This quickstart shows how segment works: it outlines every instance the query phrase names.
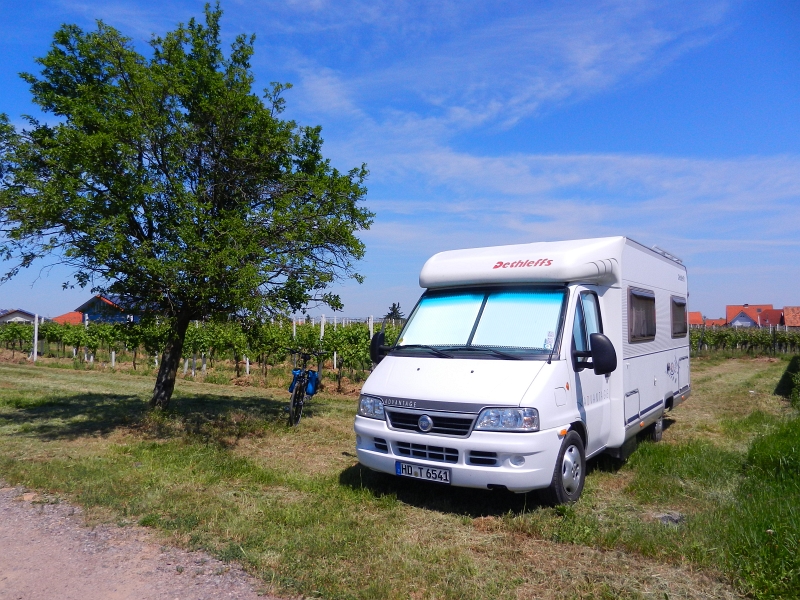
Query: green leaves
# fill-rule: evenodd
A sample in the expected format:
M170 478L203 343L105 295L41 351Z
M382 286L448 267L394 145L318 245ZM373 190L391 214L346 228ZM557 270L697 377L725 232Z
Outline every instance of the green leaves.
M784 352L788 351L797 352L800 348L800 331L769 328L725 327L708 329L694 328L690 330L691 348L696 351L699 343L711 349L726 350L738 349L752 351L772 352L777 351Z
M59 117L57 125L45 125L30 119L28 129L17 133L4 117L0 119L0 168L4 177L0 197L0 218L9 241L0 251L17 261L7 277L39 257L57 251L59 260L73 267L76 283L118 295L124 308L172 317L183 311L193 319L232 315L270 315L318 302L339 308L340 300L325 289L338 278L359 277L352 264L364 255L364 246L354 233L370 226L372 214L359 205L366 192L363 185L367 172L363 165L342 174L323 157L320 129L278 119L289 84L273 84L260 99L252 90L253 36L237 36L226 55L220 43L220 8L206 7L204 23L195 20L151 41L152 56L138 54L130 39L101 22L93 32L68 24L57 31L48 54L37 60L41 72L23 75L31 90L33 100L45 112Z
M221 46L220 20L222 10L206 6L204 23L194 20L150 41L152 56L139 55L129 38L102 22L90 33L70 24L56 31L49 53L36 61L42 71L23 75L40 110L57 117L53 126L29 119L29 129L18 132L0 115L0 239L0 258L14 261L5 279L47 254L72 268L76 284L113 296L128 313L163 317L167 331L142 339L149 351L166 350L157 385L159 406L168 403L183 343L189 321L199 319L261 319L318 303L341 309L340 297L326 290L339 279L356 278L354 262L364 257L364 245L354 234L369 227L373 215L359 204L366 194L364 165L342 174L322 156L321 129L278 119L289 84L273 84L261 98L251 91L254 36L238 35L226 55Z

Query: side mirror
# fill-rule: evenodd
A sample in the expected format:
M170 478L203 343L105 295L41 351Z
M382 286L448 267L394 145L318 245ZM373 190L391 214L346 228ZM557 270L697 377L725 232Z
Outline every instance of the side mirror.
M616 352L612 343L608 337L599 333L591 333L590 338L592 364L595 374L602 375L610 374L617 369L617 357Z
M374 364L378 364L386 355L388 353L389 347L385 346L385 332L382 330L372 336L370 344L370 356L371 360Z

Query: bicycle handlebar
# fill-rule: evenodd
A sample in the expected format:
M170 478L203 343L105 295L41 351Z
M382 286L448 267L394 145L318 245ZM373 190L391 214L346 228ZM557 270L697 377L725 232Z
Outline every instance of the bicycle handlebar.
M322 351L316 352L306 352L296 349L289 348L287 347L282 348L294 355L295 354L301 356L311 357L312 356L321 357L328 353Z

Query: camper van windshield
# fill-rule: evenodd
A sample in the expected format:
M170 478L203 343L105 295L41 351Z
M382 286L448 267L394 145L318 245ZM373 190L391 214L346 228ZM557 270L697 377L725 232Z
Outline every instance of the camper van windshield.
M445 350L452 355L462 352L481 353L493 358L519 358L523 355L549 355L556 341L566 292L565 288L553 289L486 290L426 293L410 317L395 347L398 352L424 351L434 348L439 351Z

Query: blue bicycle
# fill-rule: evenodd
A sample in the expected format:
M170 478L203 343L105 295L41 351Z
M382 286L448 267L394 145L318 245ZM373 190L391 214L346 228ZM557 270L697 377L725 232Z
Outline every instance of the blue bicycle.
M318 374L315 370L307 368L308 361L313 357L321 357L324 353L309 353L289 348L285 348L294 356L298 356L300 360L301 364L299 368L294 368L292 372L293 376L292 382L289 388L290 395L288 426L297 426L301 419L304 403L316 393L319 385L319 379Z

